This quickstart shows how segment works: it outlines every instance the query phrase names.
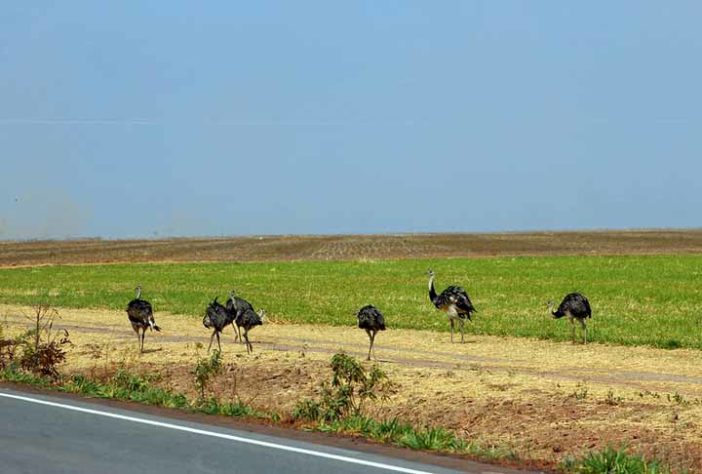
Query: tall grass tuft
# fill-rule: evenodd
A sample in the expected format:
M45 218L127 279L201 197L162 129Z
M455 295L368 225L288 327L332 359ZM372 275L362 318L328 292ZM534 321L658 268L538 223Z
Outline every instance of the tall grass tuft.
M580 474L667 474L671 472L658 461L654 460L648 460L641 456L631 455L623 448L616 449L612 447L608 447L602 451L592 452L580 459L570 459L565 461L562 466L565 471Z

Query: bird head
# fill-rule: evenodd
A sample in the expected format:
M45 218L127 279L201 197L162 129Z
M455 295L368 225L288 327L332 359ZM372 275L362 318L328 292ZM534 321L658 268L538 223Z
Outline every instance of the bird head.
M259 309L257 313L262 320L263 320L266 314L266 311L263 309Z
M235 290L233 288L229 293L229 297L233 300L236 294Z
M427 274L429 277L433 277L435 276L434 271L430 268L429 270L428 268Z
M546 302L546 304L548 311L553 311L553 309L555 305L553 301L551 300L550 300Z

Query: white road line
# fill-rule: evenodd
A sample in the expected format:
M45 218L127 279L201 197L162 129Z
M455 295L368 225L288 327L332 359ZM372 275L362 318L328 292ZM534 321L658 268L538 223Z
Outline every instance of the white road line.
M168 423L144 419L70 405L0 392L0 397L13 399L85 413L165 428L244 443L323 458L398 472L413 474L432 474L428 471L423 471L371 461L306 449L231 435Z

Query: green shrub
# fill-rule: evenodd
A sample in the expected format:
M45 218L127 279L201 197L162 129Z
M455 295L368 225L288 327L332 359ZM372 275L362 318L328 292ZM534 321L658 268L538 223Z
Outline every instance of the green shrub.
M215 349L209 357L199 359L192 373L194 376L194 380L200 396L201 401L205 401L205 392L209 383L212 378L220 373L222 369L222 361L221 352Z
M321 383L321 399L317 401L308 399L298 402L293 412L293 418L311 421L322 421L327 423L353 416L358 416L362 414L364 402L368 400L387 399L394 389L394 385L383 371L375 365L368 372L358 360L344 353L336 353L331 360L332 378L330 383Z

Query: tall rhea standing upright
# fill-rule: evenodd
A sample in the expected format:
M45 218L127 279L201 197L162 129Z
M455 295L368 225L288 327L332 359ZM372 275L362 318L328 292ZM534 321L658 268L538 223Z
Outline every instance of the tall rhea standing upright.
M152 306L148 301L141 299L142 286L137 286L135 290L136 294L135 298L128 303L126 310L133 329L136 333L140 344L140 352L143 352L144 339L146 329L160 331L160 328L155 323ZM138 333L141 329L141 335Z
M478 311L473 305L465 289L459 286L448 286L441 294L437 295L434 286L434 282L435 274L430 268L427 273L429 277L429 298L435 307L447 313L450 322L451 330L451 342L453 342L454 322L458 321L461 334L461 342L464 343L464 324L466 320L471 320L471 314Z
M358 327L365 330L368 335L370 341L370 345L367 360L371 360L371 355L375 337L378 331L385 330L386 328L383 315L374 305L366 305L359 310L357 314L358 322Z
M575 331L574 320L577 319L584 331L584 344L587 344L587 330L586 319L592 317L592 311L588 299L580 293L575 292L566 295L556 311L553 311L554 305L553 301L548 301L547 306L554 318L558 319L567 316L572 324L572 341L575 342Z

